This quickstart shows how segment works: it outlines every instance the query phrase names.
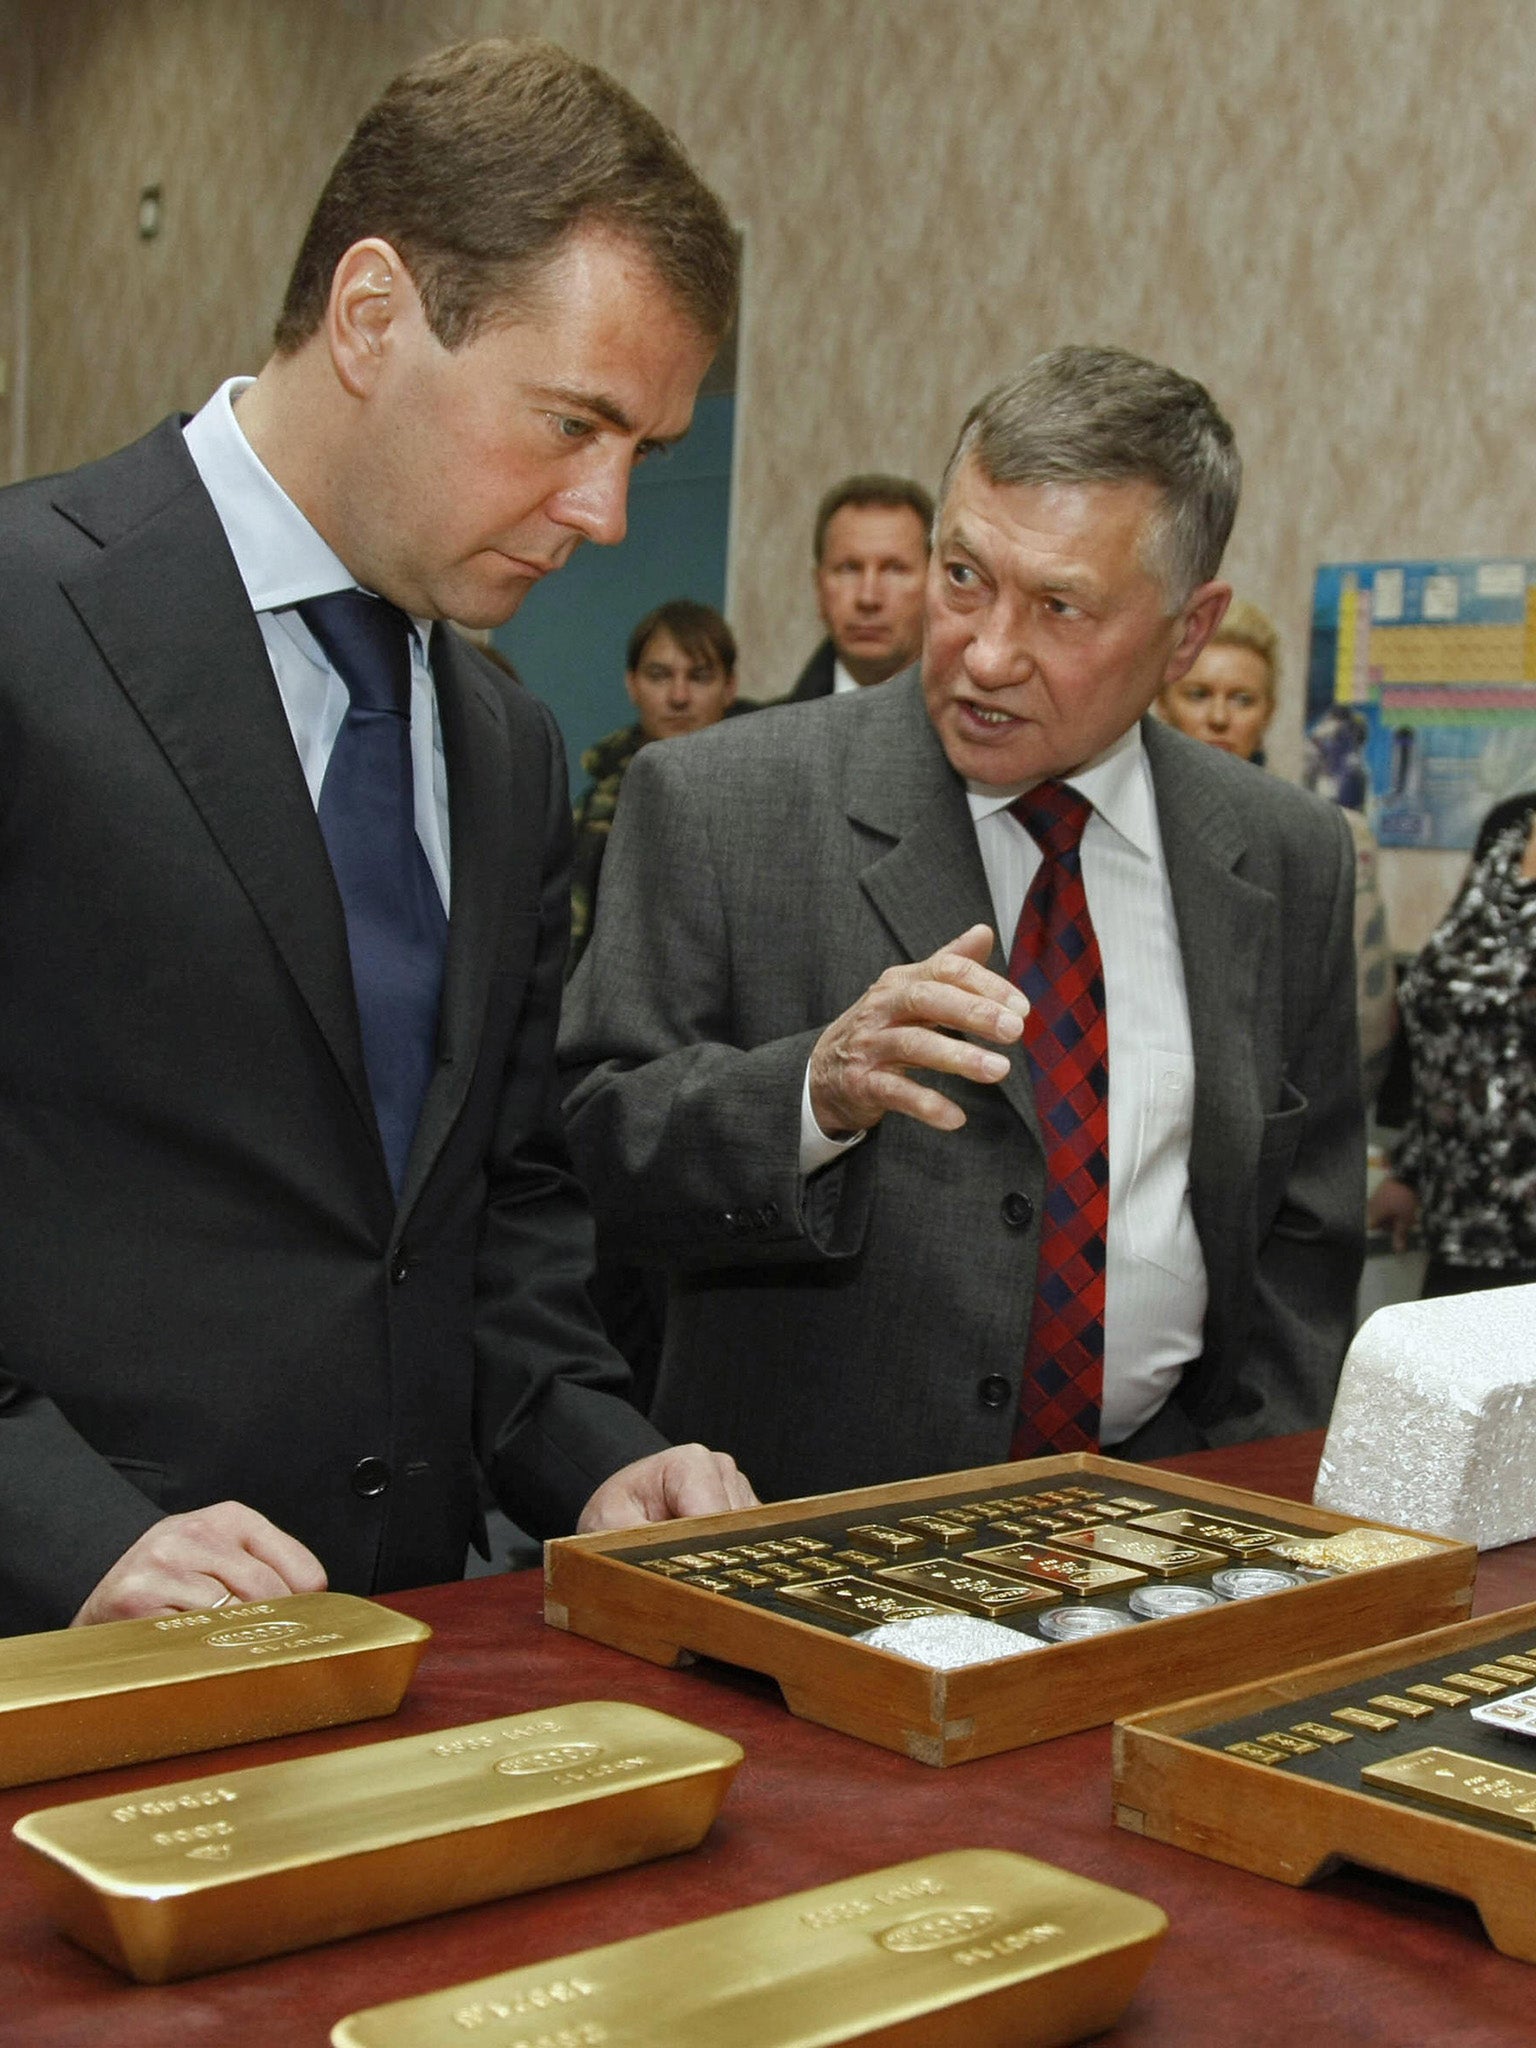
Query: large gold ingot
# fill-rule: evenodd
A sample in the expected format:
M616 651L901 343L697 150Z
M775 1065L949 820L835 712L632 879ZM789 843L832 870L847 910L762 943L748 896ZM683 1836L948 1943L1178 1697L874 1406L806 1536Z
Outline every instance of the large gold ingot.
M652 1710L624 1703L587 1702L155 1787L124 1798L96 1799L29 1814L13 1829L52 1914L75 1941L143 1982L161 1982L693 1848L706 1832L743 1757L735 1742Z
M1115 2024L1167 1927L1164 1914L1151 1903L1011 1852L970 1848L945 1852L724 1914L351 2015L333 2028L332 2048L447 2048L468 2038L604 2043L604 2048L838 2048L1062 2048Z
M1492 1763L1484 1759L1438 1747L1429 1747L1363 1768L1362 1782L1377 1789L1389 1790L1420 1803L1444 1809L1467 1819L1497 1819L1528 1834L1536 1833L1536 1774Z
M390 1714L397 1709L431 1631L424 1624L352 1595L324 1593L149 1619L107 1623L0 1640L0 1787L19 1785Z

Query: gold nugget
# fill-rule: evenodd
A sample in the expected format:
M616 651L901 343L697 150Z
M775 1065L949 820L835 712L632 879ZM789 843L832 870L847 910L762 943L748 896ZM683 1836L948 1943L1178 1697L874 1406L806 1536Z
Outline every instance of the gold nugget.
M349 2016L332 2033L333 2048L444 2048L471 2038L531 2044L625 2043L627 2048L678 2048L678 2044L729 2044L729 2048L826 2048L854 2042L967 2042L983 2048L1054 2048L1114 2026L1167 1926L1163 1913L1147 1902L1003 1850L971 1849L945 1852L763 1903Z
M18 1785L390 1714L396 1710L431 1631L415 1620L347 1594L323 1593L10 1638L0 1654L0 1786Z
M735 1742L640 1706L599 1701L566 1706L62 1806L28 1815L14 1829L51 1912L75 1941L143 1982L161 1982L692 1848L708 1829L743 1755Z

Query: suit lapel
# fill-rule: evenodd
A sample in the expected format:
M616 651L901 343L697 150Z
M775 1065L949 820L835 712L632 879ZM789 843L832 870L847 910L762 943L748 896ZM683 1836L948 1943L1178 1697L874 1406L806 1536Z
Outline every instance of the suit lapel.
M1143 723L1183 964L1196 1079L1190 1174L1201 1238L1206 1245L1231 1224L1223 1194L1252 1140L1252 1046L1258 1041L1256 1010L1259 971L1266 949L1275 942L1278 911L1274 898L1235 872L1248 846L1240 816L1210 775L1200 748L1148 718Z
M379 1142L364 1068L342 909L264 644L216 517L174 423L115 459L111 513L103 515L99 470L90 490L60 492L60 510L104 542L100 554L64 580L65 593L181 784L282 959L322 1035L375 1148Z
M867 865L860 878L862 889L911 962L924 959L979 922L996 928L996 917L963 784L951 768L929 720L914 671L881 687L879 708L890 730L863 743L853 776L847 815L856 823L894 842ZM1027 1062L1018 1056L998 1090L1039 1139L1037 1112ZM1008 934L999 934L989 966L1006 975Z
M431 657L449 786L451 866L451 909L439 1029L439 1062L424 1103L400 1199L403 1214L419 1195L461 1108L476 1064L505 902L507 877L519 867L514 841L519 825L507 720L495 690L451 632L439 625L432 638ZM543 808L531 822L542 829Z

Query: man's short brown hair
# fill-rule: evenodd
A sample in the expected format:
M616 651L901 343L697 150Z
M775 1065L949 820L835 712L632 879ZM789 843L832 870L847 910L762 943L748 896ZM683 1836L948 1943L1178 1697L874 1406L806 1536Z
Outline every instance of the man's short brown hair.
M724 617L711 606L686 598L672 600L647 613L633 628L626 648L626 671L632 675L637 671L650 641L658 631L666 629L686 658L693 662L713 661L727 677L735 673L738 645Z
M848 506L910 509L918 516L923 528L926 547L933 522L934 504L930 494L914 480L884 473L862 473L844 479L826 492L818 505L813 535L813 560L817 567L821 564L827 528L836 513Z
M610 76L547 42L492 39L452 45L399 75L361 120L329 176L301 245L273 337L280 353L293 352L321 327L337 263L358 240L377 236L395 248L407 266L434 336L448 350L463 346L491 321L517 314L534 300L541 274L577 226L598 225L636 244L705 339L718 340L729 326L737 291L738 243L723 208L665 126Z

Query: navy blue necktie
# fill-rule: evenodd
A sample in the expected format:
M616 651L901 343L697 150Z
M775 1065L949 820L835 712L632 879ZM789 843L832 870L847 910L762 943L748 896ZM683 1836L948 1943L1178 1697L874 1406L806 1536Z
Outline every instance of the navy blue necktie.
M410 734L410 621L396 606L356 588L305 601L297 609L348 689L351 701L322 782L317 813L344 909L365 1064L391 1180L398 1196L434 1062L448 920L416 829Z

